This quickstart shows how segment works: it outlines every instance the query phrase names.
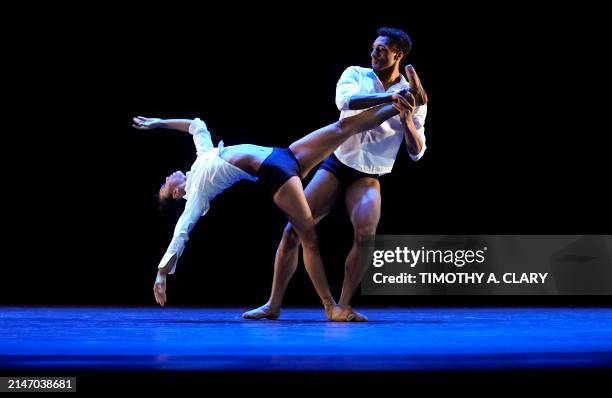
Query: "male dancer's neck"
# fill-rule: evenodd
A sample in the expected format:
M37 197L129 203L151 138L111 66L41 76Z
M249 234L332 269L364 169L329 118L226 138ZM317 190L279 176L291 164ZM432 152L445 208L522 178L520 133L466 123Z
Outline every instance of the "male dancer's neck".
M394 66L389 68L377 71L375 73L386 90L392 85L398 83L400 80L400 74L398 66Z

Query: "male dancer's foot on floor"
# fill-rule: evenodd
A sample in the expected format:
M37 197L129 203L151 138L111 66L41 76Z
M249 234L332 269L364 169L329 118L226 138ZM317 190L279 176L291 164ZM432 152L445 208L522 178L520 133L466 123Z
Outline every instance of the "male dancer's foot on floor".
M364 315L354 310L350 306L346 306L336 305L333 309L328 317L329 320L335 322L367 322L368 318Z
M337 304L331 296L330 298L322 299L322 301L328 321L329 320L335 322L367 322L368 318L362 314L355 311L349 306L342 306Z

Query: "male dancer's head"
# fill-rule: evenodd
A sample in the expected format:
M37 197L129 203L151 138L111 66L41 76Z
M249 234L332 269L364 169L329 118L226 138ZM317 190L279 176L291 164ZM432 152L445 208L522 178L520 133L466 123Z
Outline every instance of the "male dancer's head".
M377 30L377 37L372 46L371 61L372 68L377 75L388 75L399 74L402 61L406 58L412 47L412 42L409 36L401 30L393 28L382 27Z

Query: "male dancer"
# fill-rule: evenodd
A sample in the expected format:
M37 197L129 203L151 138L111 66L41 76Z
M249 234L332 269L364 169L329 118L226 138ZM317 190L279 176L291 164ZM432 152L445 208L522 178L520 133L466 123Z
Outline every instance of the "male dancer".
M305 190L305 196L316 224L328 214L340 194L344 193L347 211L354 229L354 244L345 261L345 273L339 305L342 309L341 318L347 321L367 321L367 317L351 309L350 302L364 274L368 253L357 248L365 236L375 235L380 216L381 198L379 176L391 172L399 148L403 140L411 157L415 162L422 157L425 150L424 124L427 110L427 96L414 69L409 64L405 69L408 81L400 74L400 65L412 48L412 41L404 31L391 28L380 28L372 46L371 59L371 69L354 66L346 69L337 84L336 103L341 112L340 120L360 114L363 109L392 102L395 94L407 89L415 97L417 108L413 110L405 109L398 115L371 129L352 136L324 161ZM278 318L286 288L297 266L300 241L293 225L289 222L285 229L276 254L271 295L267 303L260 307L242 314L247 319Z

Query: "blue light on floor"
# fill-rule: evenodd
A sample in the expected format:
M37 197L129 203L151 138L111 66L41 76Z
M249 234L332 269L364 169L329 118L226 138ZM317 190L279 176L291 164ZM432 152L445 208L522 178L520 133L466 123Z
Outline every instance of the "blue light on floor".
M0 369L53 369L226 370L399 370L568 369L612 368L612 309L602 308L379 308L361 309L371 320L368 324L325 322L323 311L318 309L285 309L278 321L246 321L239 316L245 309L141 308L55 308L1 307L0 312Z

